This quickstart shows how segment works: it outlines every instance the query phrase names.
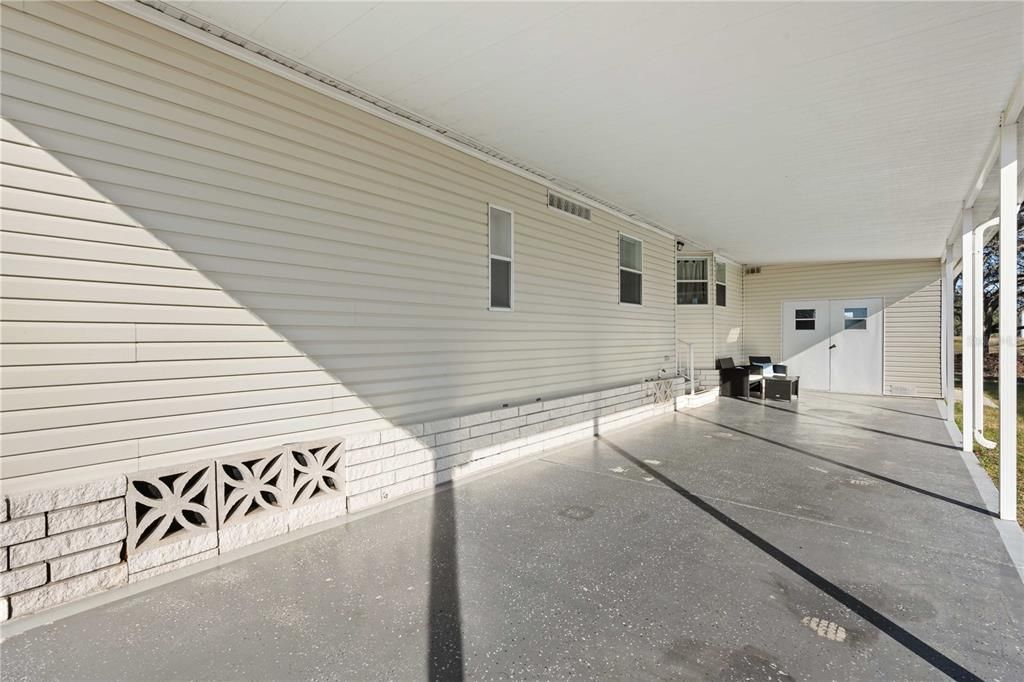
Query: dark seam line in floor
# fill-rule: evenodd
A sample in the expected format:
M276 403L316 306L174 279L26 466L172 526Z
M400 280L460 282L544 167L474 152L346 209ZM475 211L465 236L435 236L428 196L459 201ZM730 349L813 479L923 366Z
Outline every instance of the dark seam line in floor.
M687 417L731 431L822 461L853 471L857 472L884 482L951 504L955 505L986 516L997 516L987 509L916 486L846 463L794 446L715 421L698 417L690 413L679 413Z
M605 438L597 437L625 459L651 474L679 495L759 549L801 578L827 595L856 613L883 633L952 679L982 682L982 679L955 661L900 626L895 622L746 527L723 512Z
M906 411L888 407L882 407L875 405L871 405L854 401L844 400L830 396L821 396L826 400L830 400L844 404L867 408L880 410L907 415L917 417L935 420L944 421L945 417L922 414ZM929 397L924 400L931 400Z
M930 441L920 438L914 437L841 421L828 417L813 414L813 412L801 412L770 404L762 400L736 398L742 402L787 413L796 416L816 419L832 423L847 428L864 431L884 436L906 440L948 450L957 450L954 446L948 445L934 441Z
M958 550L956 551L943 547L915 543L908 540L891 536L877 532L772 509L713 495L699 494L702 499L781 516L791 519L843 530L868 536L939 554L963 557L995 566L1015 566L1012 561L1001 561L973 554L968 554ZM540 458L535 461L572 470L576 472L587 473L609 479L649 488L660 491L666 491L665 484L632 479L562 462Z

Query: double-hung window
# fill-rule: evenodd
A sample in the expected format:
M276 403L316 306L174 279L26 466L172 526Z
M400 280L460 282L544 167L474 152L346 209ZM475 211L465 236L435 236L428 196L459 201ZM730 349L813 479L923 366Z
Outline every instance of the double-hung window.
M727 306L726 263L716 261L715 269L716 275L716 292L715 301L717 306Z
M513 304L513 212L489 205L489 250L490 310L512 310Z
M690 258L679 258L676 262L676 273L677 305L706 305L708 301L708 257L692 257Z
M642 305L643 273L643 264L642 241L625 235L619 234L619 280L620 290L619 303Z

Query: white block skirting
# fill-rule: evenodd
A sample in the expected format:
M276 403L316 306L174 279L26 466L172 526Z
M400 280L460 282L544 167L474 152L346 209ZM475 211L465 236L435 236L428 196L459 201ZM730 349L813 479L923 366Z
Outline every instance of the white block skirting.
M27 615L85 596L180 569L248 545L283 535L498 465L615 430L659 414L696 407L718 399L718 388L692 396L685 393L683 379L654 380L583 394L323 441L289 444L277 448L60 487L16 493L0 498L0 620Z

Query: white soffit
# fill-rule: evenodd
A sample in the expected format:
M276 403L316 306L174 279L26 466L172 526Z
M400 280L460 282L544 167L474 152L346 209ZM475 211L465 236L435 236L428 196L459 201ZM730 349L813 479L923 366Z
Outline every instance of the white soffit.
M168 4L458 132L748 263L938 257L1024 63L1024 2L905 3L481 3L216 2L196 0Z

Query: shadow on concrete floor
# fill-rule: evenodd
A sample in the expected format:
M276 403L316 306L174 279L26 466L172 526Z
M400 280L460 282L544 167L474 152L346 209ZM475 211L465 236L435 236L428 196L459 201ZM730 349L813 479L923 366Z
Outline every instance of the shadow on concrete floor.
M615 444L606 437L599 437L600 441L631 463L673 491L813 586L845 606L913 653L953 679L960 680L978 681L982 679L865 603L744 526L729 516L646 463Z

